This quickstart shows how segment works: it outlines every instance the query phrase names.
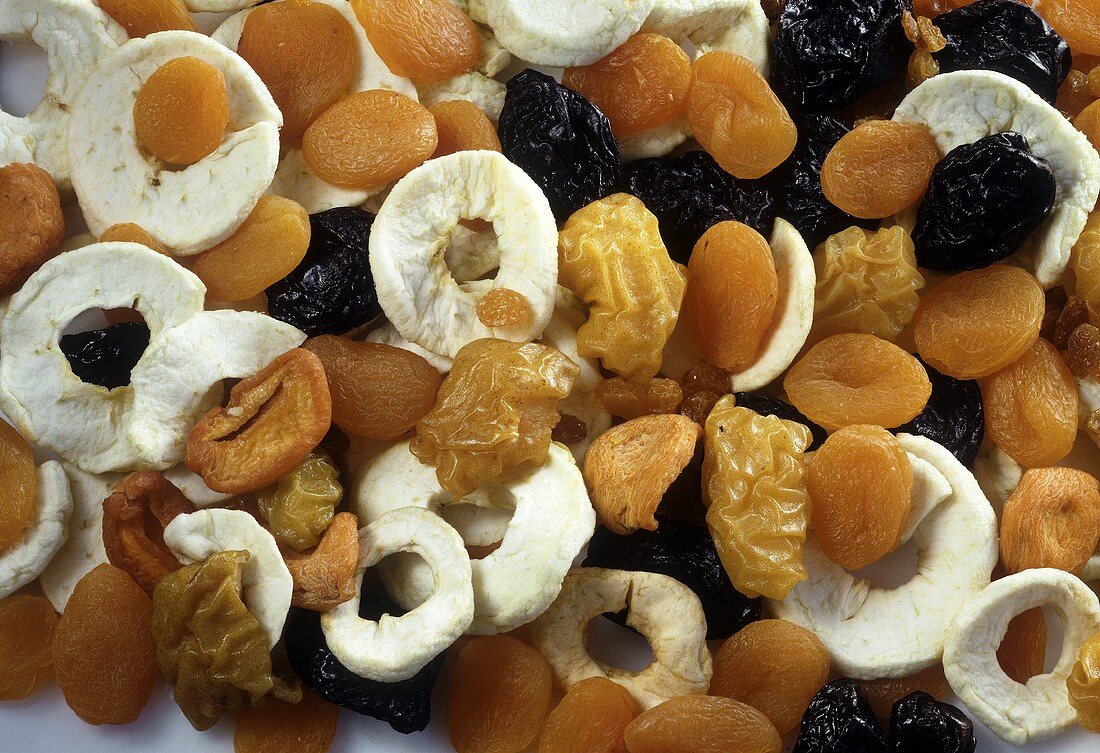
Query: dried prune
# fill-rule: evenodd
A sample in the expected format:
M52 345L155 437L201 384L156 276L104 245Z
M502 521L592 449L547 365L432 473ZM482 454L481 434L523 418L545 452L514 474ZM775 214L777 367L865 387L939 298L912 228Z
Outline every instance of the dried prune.
M825 685L815 696L803 717L799 734L792 753L846 753L850 751L862 753L884 753L887 749L886 741L876 721L872 708L862 696L857 684L853 680L842 678Z
M345 333L368 322L381 314L367 253L369 236L375 215L357 208L341 207L310 215L311 236L309 249L303 261L284 279L266 289L271 317L297 327L310 336Z
M971 69L982 69L1000 72L1024 83L1053 105L1056 100L1058 90L1071 68L1072 63L1070 50L1064 39L1031 7L1017 0L980 0L936 17L936 25L946 39L947 45L933 55L942 72Z
M807 452L815 450L827 439L828 435L825 429L811 421L793 405L777 398L762 394L754 393L735 393L736 406L748 408L763 416L773 416L804 425L810 430L812 437L812 442L807 448Z
M779 17L775 40L774 83L781 97L795 104L810 108L820 108L852 102L891 78L904 67L910 50L902 28L901 16L912 4L907 0L788 0Z
M711 226L726 220L739 221L766 235L770 232L775 215L773 196L763 182L737 179L722 169L710 154L703 151L692 151L678 156L647 159L631 163L625 168L624 181L626 190L642 200L659 221L661 235L673 259L686 264L697 241Z
M1026 237L1043 221L1053 208L1056 188L1055 178L1049 162L1032 154L1027 139L1018 133L1008 132L992 135L954 149L938 164L933 172L928 191L920 207L913 235L918 263L921 267L939 270L977 269L1004 259L1016 252Z
M909 433L925 436L944 446L967 468L972 467L985 433L983 401L978 383L973 380L959 380L937 371L922 360L932 386L931 395L923 411L910 422L899 427L897 433Z
M707 640L715 640L727 638L761 617L761 599L745 597L734 588L723 567L712 537L705 526L665 517L658 517L658 527L655 531L639 530L627 536L619 536L602 526L598 528L590 542L583 566L656 573L673 577L694 591L703 606L708 628ZM609 616L617 622L625 623L624 614Z
M582 95L561 85L550 76L528 68L507 82L508 91L499 121L499 133L504 155L523 169L543 190L557 219L562 223L583 206L615 192L622 181L622 164L620 152L607 117Z
M924 692L938 698L948 695L952 691L946 678L942 664L935 664L910 676L895 678L881 678L870 680L859 680L860 692L871 706L878 718L888 720L895 703L904 697L916 691Z
M951 705L938 701L929 694L917 691L896 702L891 714L888 738L891 750L897 753L972 753L976 747L972 722L962 711Z
M121 387L129 384L132 370L140 359L149 343L150 331L145 322L124 322L84 333L65 335L60 339L60 348L65 355L75 375L83 381L110 389Z

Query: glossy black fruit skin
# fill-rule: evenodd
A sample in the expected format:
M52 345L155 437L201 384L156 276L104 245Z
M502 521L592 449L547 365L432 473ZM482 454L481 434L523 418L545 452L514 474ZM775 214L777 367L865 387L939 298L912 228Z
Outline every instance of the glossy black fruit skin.
M708 628L707 640L725 639L761 616L761 600L748 598L736 591L729 580L707 527L675 519L661 517L656 531L639 530L629 535L619 536L602 526L598 528L590 542L583 566L657 573L674 578L690 588L699 598L706 616Z
M368 259L368 242L375 215L357 208L341 207L310 215L311 235L310 246L304 259L292 273L267 289L268 309L272 317L297 327L311 337L323 334L343 334L369 322L382 313L378 300Z
M973 753L976 747L972 721L955 706L936 701L931 695L917 691L896 702L891 713L889 733L889 746L892 753Z
M84 382L104 387L110 390L129 384L132 370L142 356L150 341L150 330L144 322L126 322L87 332L62 336L59 345L65 355L74 374Z
M811 431L812 441L807 451L816 450L828 437L827 431L811 421L794 406L780 399L757 393L735 393L736 406L748 408L764 416L771 415L805 425Z
M1055 104L1058 89L1070 71L1072 64L1070 49L1065 40L1030 7L1015 0L979 0L938 16L934 21L947 40L946 47L933 55L943 73L959 70L979 69L996 71L1021 81L1050 103Z
M580 94L562 85L551 77L528 68L507 82L507 93L498 128L504 155L524 170L544 192L559 223L565 222L575 211L618 190L622 181L622 158L608 119L599 109Z
M908 433L924 436L944 446L967 468L972 468L984 436L984 406L979 385L975 380L959 380L941 373L916 356L925 368L932 386L931 395L923 411L910 422L896 429L895 433Z
M799 734L792 753L886 753L887 744L870 706L862 696L855 682L849 679L839 679L828 684L815 695L802 719Z
M721 168L712 156L703 151L691 151L678 156L645 159L628 164L625 169L625 190L639 198L659 220L662 238L673 260L686 264L697 241L710 227L722 221L735 220L748 225L766 237L770 236L775 215L775 204L768 188L760 181L738 180Z
M1053 208L1056 188L1055 178L1049 162L1032 154L1025 136L1008 132L986 137L976 142L956 147L937 165L932 174L928 191L920 207L913 236L918 266L945 271L974 269L988 266L1015 253L1028 235L1040 225Z

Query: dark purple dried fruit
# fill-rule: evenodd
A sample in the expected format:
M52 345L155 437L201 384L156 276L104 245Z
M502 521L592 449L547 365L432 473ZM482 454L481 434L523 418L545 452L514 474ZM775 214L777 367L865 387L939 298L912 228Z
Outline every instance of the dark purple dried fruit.
M984 435L984 408L979 384L973 380L959 380L941 373L925 363L917 356L925 368L932 386L931 395L923 411L910 422L896 429L896 433L908 433L924 436L944 446L967 468L972 467Z
M59 346L66 357L74 374L84 382L101 386L110 390L130 384L131 371L141 358L149 343L150 333L148 326L143 322L126 322L87 332L61 336Z
M799 734L792 753L886 753L887 744L870 705L862 696L856 683L849 679L838 679L826 685L815 695L802 719Z
M780 399L757 393L735 393L736 406L748 408L761 415L773 415L783 419L793 421L804 425L811 431L812 441L807 451L816 450L828 437L826 430L811 421L794 406Z
M895 702L890 718L889 737L890 750L896 753L973 753L976 747L972 721L955 706L940 702L927 693L917 691Z

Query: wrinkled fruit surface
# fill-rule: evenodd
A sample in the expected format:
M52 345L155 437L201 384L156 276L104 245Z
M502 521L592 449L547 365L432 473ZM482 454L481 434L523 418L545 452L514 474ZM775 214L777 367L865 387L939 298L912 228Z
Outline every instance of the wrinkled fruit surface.
M0 497L0 555L4 554L21 540L33 517L38 502L36 466L30 444L11 426L0 419L0 488L4 489Z
M1100 486L1094 476L1079 470L1058 467L1054 468L1035 468L1027 471L1004 505L1001 528L1001 554L1006 568L1010 574L1031 568L1055 568L1078 574L1095 551L1100 540Z
M915 692L902 699L895 705L890 718L889 739L891 750L900 753L925 753L929 751L941 751L945 753L972 753L976 747L972 721L955 706L936 701L932 696L922 692Z
M763 416L773 416L803 425L811 431L812 440L806 451L817 450L827 438L828 434L825 429L813 422L794 406L787 402L771 396L757 393L735 393L736 406L747 408Z
M531 310L527 299L519 292L505 288L493 288L479 299L476 306L476 311L479 321L487 327L504 327L527 323L531 317Z
M464 150L478 150L501 151L501 144L494 125L480 108L470 102L463 100L448 100L434 105L429 109L435 121L438 138L438 143L433 158L449 155Z
M0 677L0 701L20 700L31 695L53 677L52 650L58 617L49 601L45 597L30 595L16 595L0 600L0 663L3 667Z
M293 580L292 605L320 612L326 611L353 598L355 591L355 577L359 556L358 525L356 517L350 513L342 512L336 514L321 538L320 544L310 552L300 553L283 550L284 560Z
M943 697L951 692L941 664L936 664L914 675L900 678L888 678L858 681L861 694L868 702L879 719L888 720L896 702L914 692L922 691L936 698Z
M863 753L884 753L887 749L885 738L875 719L873 710L860 693L858 685L850 679L838 679L823 687L813 698L803 718L793 753L833 753L839 751L859 751Z
M315 547L320 543L322 535L332 521L335 507L342 499L344 491L339 479L339 471L330 457L322 452L313 452L274 485L257 493L256 499L260 513L267 522L270 531L280 545L298 552Z
M924 363L926 372L932 385L931 395L923 411L910 422L898 428L896 433L910 433L927 437L946 447L966 468L971 468L977 455L985 433L985 420L981 391L977 382L972 380L959 380L943 374Z
M38 267L56 254L65 234L65 223L58 192L49 174L35 165L15 163L0 168L0 225L6 229L0 239L0 293L7 293L20 284Z
M696 695L675 698L641 714L626 729L625 739L628 753L727 753L732 750L741 753L779 753L783 743L775 728L764 714L748 705L731 699Z
M622 686L602 677L592 677L580 681L571 686L565 696L548 716L540 734L538 748L539 753L627 753L624 738L625 729L639 713L636 702Z
M156 32L174 30L198 31L196 26L183 0L100 0L99 6L125 29L130 38L140 38Z
M653 379L647 382L629 382L620 377L602 380L596 385L596 400L598 405L613 415L627 420L642 416L676 412L680 406L684 396L683 388L672 379Z
M468 70L476 64L482 44L476 26L468 16L447 0L352 0L352 7L376 52L392 73L421 82L439 82Z
M99 237L99 242L131 242L143 245L161 254L169 255L168 249L160 243L147 231L139 225L132 223L118 223L107 228Z
M1092 636L1082 647L1078 662L1074 666L1071 674L1067 681L1070 703L1077 712L1077 720L1080 725L1091 732L1100 732L1100 632Z
M296 753L327 753L334 739L339 717L339 707L323 700L313 693L303 691L302 700L295 704L275 700L261 707L240 709L235 715L234 753L270 753L282 751L292 751Z
M220 70L196 57L175 58L158 68L142 85L135 98L133 113L136 139L143 148L158 159L171 165L189 166L212 154L220 146L230 121L229 104L225 78Z

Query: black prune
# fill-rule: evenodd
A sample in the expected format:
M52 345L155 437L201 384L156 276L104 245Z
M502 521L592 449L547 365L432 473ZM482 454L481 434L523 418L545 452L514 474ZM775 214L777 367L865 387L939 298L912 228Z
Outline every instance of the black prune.
M828 438L828 433L825 429L809 420L806 416L793 405L777 398L757 393L735 393L736 406L748 408L762 415L771 415L805 425L811 431L812 441L807 451L816 450Z
M622 179L621 154L607 118L599 109L580 94L560 84L552 77L528 68L508 81L506 98L499 121L499 134L504 155L525 171L544 192L558 221L563 222L579 209L618 190Z
M287 623L284 640L289 661L306 686L330 703L385 722L398 733L408 734L426 729L430 721L432 691L444 661L442 654L434 659L411 679L394 683L382 683L363 678L347 669L330 651L320 624L320 614L310 610L294 609ZM401 615L403 611L382 597L363 592L359 616L376 620L383 614Z
M888 739L891 751L898 753L973 753L976 747L972 721L955 706L940 702L927 693L917 691L896 702L891 713Z
M712 156L703 151L693 151L677 156L640 160L626 165L624 178L625 190L642 200L659 221L662 238L672 258L686 264L697 241L713 225L726 220L736 220L752 227L766 237L770 235L775 215L773 197L763 182L737 179L721 168Z
M1051 104L1055 103L1058 90L1071 69L1072 61L1069 47L1063 38L1032 8L1015 0L978 0L972 4L952 10L937 17L934 22L946 38L947 46L933 55L943 73L960 70L981 69L999 72L1021 81Z
M150 330L144 322L126 322L87 332L61 336L59 346L66 357L74 374L84 382L101 386L110 390L130 384L131 371L141 358L150 341Z
M896 429L897 433L909 433L924 436L944 446L967 468L972 467L984 436L984 407L979 384L973 380L959 380L941 373L930 366L917 356L926 370L932 386L931 395L923 411L910 422Z
M826 685L815 695L802 719L798 737L792 753L886 753L887 744L870 705L862 696L856 683L850 679L838 679Z
M310 215L311 237L308 252L298 267L285 278L267 289L268 309L271 317L295 326L311 337L323 334L343 334L376 318L381 312L368 259L368 242L375 215L357 208L341 207Z
M762 615L760 599L749 599L734 589L721 562L708 528L672 518L660 518L656 531L640 530L626 536L620 536L601 526L591 539L583 566L657 573L674 578L688 587L699 597L707 620L707 640L725 639Z
M961 145L946 155L933 170L927 193L919 209L913 238L918 266L936 270L968 270L988 266L1015 253L1029 234L1040 225L1053 208L1056 188L1054 173L1047 161L1032 154L1026 138L1019 133L1007 132L989 136L971 144Z
M911 48L906 39L901 21L903 11L912 9L912 0L788 0L779 17L775 39L773 83L780 97L795 106L818 109L852 102L890 79L905 66Z

